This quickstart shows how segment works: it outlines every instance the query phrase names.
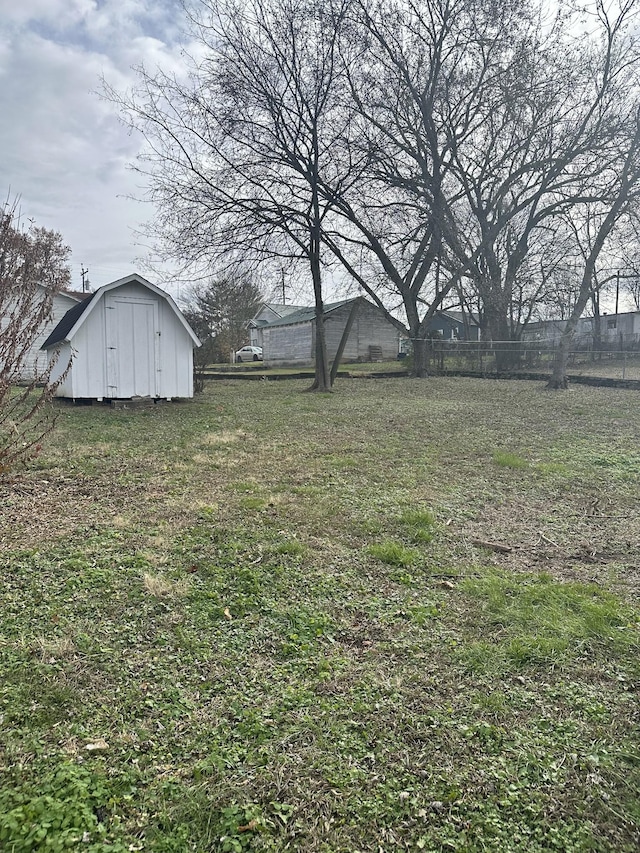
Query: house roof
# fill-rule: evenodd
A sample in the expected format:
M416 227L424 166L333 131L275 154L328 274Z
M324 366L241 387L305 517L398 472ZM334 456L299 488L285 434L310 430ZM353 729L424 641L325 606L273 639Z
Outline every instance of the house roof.
M255 327L261 327L269 324L274 321L263 318L258 319L259 314L266 309L270 311L279 318L283 318L302 309L302 306L290 305L275 303L262 303L255 316L248 321L247 325Z
M290 305L275 303L264 303L262 307L265 307L275 313L280 317L284 317L293 313L301 309L303 306Z
M82 301L87 299L91 297L92 293L88 291L79 291L68 289L64 289L60 291L62 295L67 296L76 300L77 301Z
M564 323L568 322L564 318L555 318L551 318L533 321L527 324L527 328ZM604 312L598 316L601 319L607 318L608 320L616 318L620 318L640 315L640 311L625 311L627 312L609 313ZM596 319L592 316L581 316L580 320L591 320Z
M264 323L264 327L270 327L290 325L314 321L316 314L316 310L315 306L298 308L286 316L270 321ZM349 305L359 300L364 301L361 296L360 297L344 300L338 302L325 304L323 312L324 316L346 305Z
M73 302L77 302L91 295L90 293L83 293L65 288L52 287L39 282L38 287L50 297L54 298L61 297L68 299Z
M444 316L454 321L462 324L467 323L471 325L479 325L479 318L477 314L472 313L446 309L443 309L436 312L436 315Z
M83 301L73 306L62 318L40 349L46 349L65 341L70 341L105 294L110 291L127 284L134 283L139 284L165 299L197 347L202 344L187 322L170 295L138 274L134 273L103 286L96 291Z

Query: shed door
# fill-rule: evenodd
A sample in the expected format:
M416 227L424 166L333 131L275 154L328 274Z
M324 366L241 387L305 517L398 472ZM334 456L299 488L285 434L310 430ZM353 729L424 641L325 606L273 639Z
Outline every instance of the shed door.
M158 397L159 345L160 336L158 304L155 300L133 297L106 295L105 300L106 318L107 366L107 396L112 398L151 397Z

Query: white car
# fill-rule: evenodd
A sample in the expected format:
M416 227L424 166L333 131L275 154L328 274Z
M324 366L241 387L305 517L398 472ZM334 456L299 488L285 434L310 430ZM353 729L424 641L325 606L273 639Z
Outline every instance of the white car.
M236 362L240 363L252 361L263 361L263 352L261 347L247 345L236 352L235 357Z

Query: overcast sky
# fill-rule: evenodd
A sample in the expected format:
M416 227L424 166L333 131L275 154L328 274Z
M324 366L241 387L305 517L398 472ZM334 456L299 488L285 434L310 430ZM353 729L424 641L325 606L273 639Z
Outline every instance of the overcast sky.
M179 298L189 291L185 284L170 284L167 279L150 272L139 262L148 252L134 232L153 214L148 204L130 199L144 195L139 176L127 168L143 145L140 135L131 135L119 122L114 106L99 97L102 76L117 90L124 91L137 81L133 67L143 64L150 70L160 66L167 70L179 70L184 37L184 14L180 0L0 0L0 191L5 199L20 196L22 213L39 225L59 231L72 250L73 287L81 288L81 266L88 268L92 289L138 270Z
M116 88L125 89L136 80L132 67L143 63L150 68L174 66L180 61L182 14L180 0L0 0L0 189L4 197L20 196L22 213L42 226L59 231L72 250L73 286L81 287L80 265L88 268L92 289L137 270L152 278L136 260L147 252L133 231L150 216L149 206L126 197L143 195L136 175L126 168L135 158L142 139L128 133L119 121L112 105L100 99L98 92L102 74Z

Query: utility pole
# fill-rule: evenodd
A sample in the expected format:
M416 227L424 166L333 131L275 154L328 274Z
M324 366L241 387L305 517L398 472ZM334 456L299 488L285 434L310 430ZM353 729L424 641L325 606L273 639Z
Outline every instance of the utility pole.
M82 288L83 293L87 292L90 284L89 280L88 275L89 270L84 268L83 263L81 266Z
M616 318L618 314L619 302L619 293L620 273L619 269L616 273L616 286L615 309Z

